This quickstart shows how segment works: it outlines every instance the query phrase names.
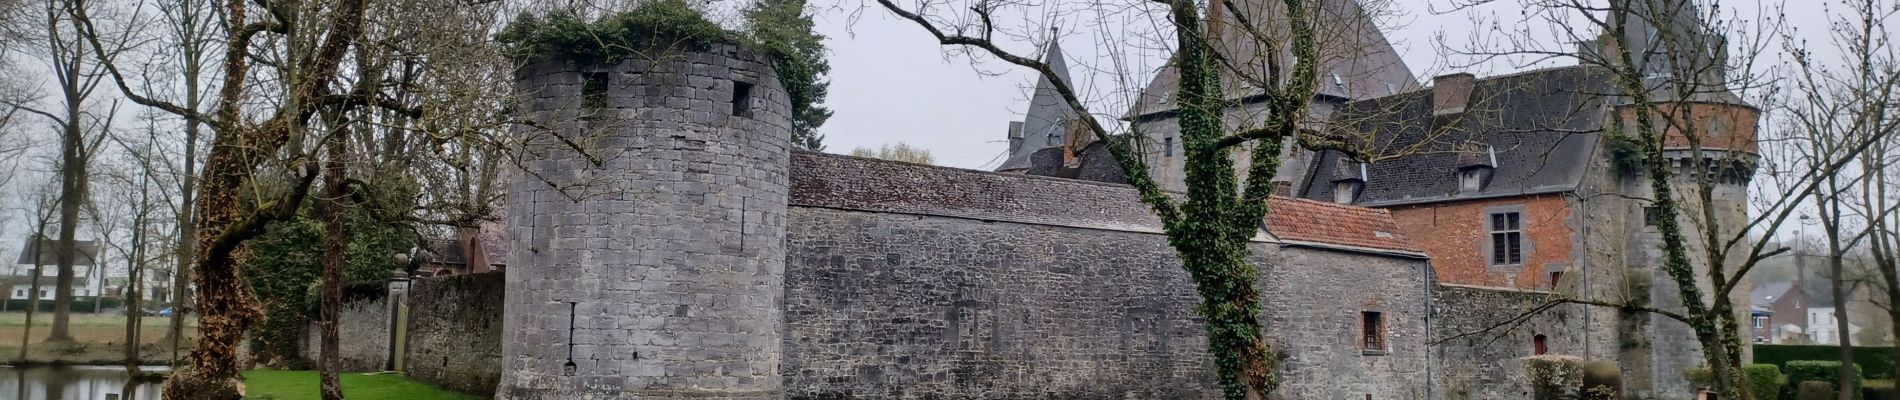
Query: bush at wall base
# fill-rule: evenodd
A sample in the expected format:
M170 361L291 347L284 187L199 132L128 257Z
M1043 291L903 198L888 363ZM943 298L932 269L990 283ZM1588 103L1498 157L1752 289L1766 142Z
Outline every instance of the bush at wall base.
M1799 397L1809 381L1826 383L1831 392L1839 380L1839 370L1842 364L1837 361L1824 361L1800 360L1787 362L1785 371L1787 376L1786 381L1790 383L1789 388L1783 392L1789 395L1784 397L1805 398ZM1853 366L1854 383L1858 388L1862 381L1859 366ZM1798 385L1793 383L1802 382Z

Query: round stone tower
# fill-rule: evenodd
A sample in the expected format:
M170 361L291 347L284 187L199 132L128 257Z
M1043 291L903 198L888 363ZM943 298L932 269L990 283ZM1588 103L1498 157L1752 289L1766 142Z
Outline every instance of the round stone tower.
M790 121L789 100L765 56L734 45L717 45L657 49L611 66L585 67L555 61L530 65L517 70L517 113L534 123L516 128L524 170L514 181L509 200L511 238L503 328L503 373L497 396L502 399L781 399L780 360Z
M1654 106L1655 122L1663 132L1662 151L1671 168L1671 188L1681 207L1677 224L1683 231L1693 273L1704 296L1710 295L1714 289L1708 280L1709 263L1703 231L1714 225L1720 238L1734 238L1747 224L1748 187L1759 159L1757 136L1760 109L1732 100L1708 99L1660 102ZM1649 328L1644 340L1652 365L1632 366L1624 371L1643 375L1633 388L1641 393L1692 393L1693 387L1678 371L1704 366L1702 354L1690 326L1673 320L1643 316ZM1649 304L1681 312L1681 294L1662 268L1662 236L1649 227L1632 236L1629 249L1642 251L1639 264L1649 274ZM1728 294L1738 321L1747 326L1749 307L1747 283ZM1654 198L1646 177L1638 175L1630 195L1640 198ZM1723 265L1730 273L1744 260L1745 249L1731 248ZM1617 110L1627 127L1633 127L1638 106L1624 105ZM1698 194L1704 182L1710 187L1710 200L1705 205ZM1646 222L1652 210L1644 202L1640 211ZM1702 207L1710 207L1714 221L1705 221ZM1750 348L1743 346L1745 360ZM1745 343L1753 338L1743 337Z

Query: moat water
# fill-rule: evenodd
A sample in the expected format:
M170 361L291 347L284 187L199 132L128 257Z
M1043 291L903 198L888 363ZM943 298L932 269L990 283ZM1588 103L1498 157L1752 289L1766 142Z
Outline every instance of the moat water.
M30 367L0 367L0 399L62 400L160 400L160 384L156 381L136 383L128 386L129 375L122 366L34 366ZM143 371L166 371L166 366L144 367Z

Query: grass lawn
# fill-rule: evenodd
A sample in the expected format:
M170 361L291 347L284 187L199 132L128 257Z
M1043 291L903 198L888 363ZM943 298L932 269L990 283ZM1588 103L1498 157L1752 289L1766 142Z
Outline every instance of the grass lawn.
M351 400L478 400L477 397L445 390L428 384L410 380L403 375L395 373L378 373L374 374L346 373L341 375L341 381L346 397ZM248 399L287 400L314 400L320 397L317 371L272 371L258 370L244 372Z
M122 345L125 340L125 316L121 314L76 313L71 314L70 329L77 346L54 348L39 346L32 347L28 359L41 362L58 361L73 363L115 363L122 358ZM141 331L142 357L149 362L161 362L170 358L169 343L158 343L165 336L169 325L169 317L148 316L141 319ZM25 313L16 312L0 312L0 360L15 361L25 328ZM33 315L32 342L38 345L49 333L53 313L41 312ZM187 316L185 330L187 338L184 348L189 349L196 332L196 316Z

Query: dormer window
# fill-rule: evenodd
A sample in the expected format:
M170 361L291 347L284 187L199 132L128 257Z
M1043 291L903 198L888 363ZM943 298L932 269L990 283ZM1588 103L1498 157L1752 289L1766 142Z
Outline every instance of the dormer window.
M1465 193L1477 192L1484 189L1490 181L1497 162L1496 152L1493 147L1488 146L1483 152L1469 152L1460 154L1458 166L1459 182L1459 193Z
M1475 192L1483 189L1490 179L1493 169L1488 166L1477 166L1465 168L1460 170L1460 192Z
M1357 179L1344 179L1335 182L1335 190L1334 197L1336 203L1349 204L1356 202L1360 194L1363 192L1364 182Z
M1349 162L1341 164L1335 175L1337 177L1334 181L1334 202L1344 204L1349 204L1357 202L1363 192L1369 171L1367 164L1356 162Z

